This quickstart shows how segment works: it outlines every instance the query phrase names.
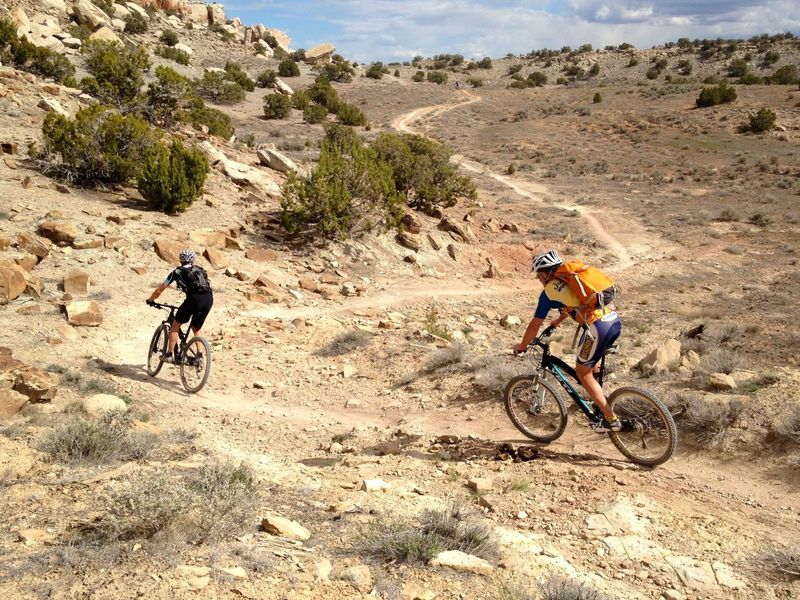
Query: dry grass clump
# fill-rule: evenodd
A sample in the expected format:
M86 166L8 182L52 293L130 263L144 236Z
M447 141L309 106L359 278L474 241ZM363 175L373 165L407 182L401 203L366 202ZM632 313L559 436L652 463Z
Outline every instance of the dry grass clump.
M331 341L317 351L318 355L326 357L333 357L347 354L355 350L369 345L373 336L370 332L356 329L340 333Z
M364 555L392 562L426 563L443 551L456 550L486 558L494 558L497 550L490 537L490 528L468 516L462 508L454 506L446 510L424 511L417 524L401 519L383 519L375 521L362 533L357 545L358 550Z
M744 410L744 405L738 401L725 402L719 403L709 402L700 398L680 398L670 403L670 410L683 431L688 432L698 444L712 448L720 445L724 440L730 428L737 420Z
M89 537L93 537L104 543L128 540L148 540L156 537L178 539L194 543L223 539L241 533L253 519L258 503L258 493L254 474L248 466L229 463L210 463L190 475L159 472L137 473L128 478L124 485L99 501L102 517L83 532Z
M610 597L590 587L585 583L579 582L574 579L556 575L553 575L538 585L539 589L541 600L610 600Z
M800 444L800 404L795 404L781 419L778 423L775 429L779 439L795 443Z
M760 557L761 561L768 569L795 577L800 577L800 544L796 544L787 548L772 547L765 550Z
M743 361L742 356L730 350L723 348L715 348L701 357L699 366L702 371L706 373L721 373L730 374L742 365Z
M431 354L426 361L425 366L425 372L432 373L442 368L462 363L467 355L467 346L460 342L454 342L448 347L440 349Z
M517 360L512 360L507 357L489 356L479 359L475 364L475 385L486 390L499 393L503 391L507 383L514 377L527 373L532 372L532 367L527 363Z
M50 460L57 462L103 464L118 461L137 460L149 457L163 442L161 437L152 433L132 430L130 426L132 418L128 413L108 412L95 422L74 417L47 433L38 445L38 449L47 454Z

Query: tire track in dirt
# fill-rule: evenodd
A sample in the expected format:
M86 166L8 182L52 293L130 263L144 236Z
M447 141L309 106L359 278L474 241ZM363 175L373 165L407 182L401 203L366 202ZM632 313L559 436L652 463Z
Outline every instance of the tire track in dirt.
M514 181L504 175L494 172L477 162L469 160L459 155L454 155L452 160L467 170L493 179L512 190L519 195L538 203L546 203L545 197L548 193L547 188L540 184L529 182ZM610 270L622 270L633 265L634 261L626 246L611 235L592 212L581 206L571 204L555 203L551 205L566 210L577 211L586 222L597 238L601 240L609 249L617 255L618 261ZM392 121L391 126L401 132L421 135L413 129L412 124L424 118L433 116L481 101L482 97L463 90L462 94L466 99L455 103L430 106L419 108L399 116Z

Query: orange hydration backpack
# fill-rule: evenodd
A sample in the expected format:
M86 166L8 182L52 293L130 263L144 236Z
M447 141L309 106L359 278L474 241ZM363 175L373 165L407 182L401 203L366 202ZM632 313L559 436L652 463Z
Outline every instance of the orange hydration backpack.
M614 281L599 269L585 264L579 260L573 260L564 263L556 269L555 274L556 278L566 283L569 288L577 297L580 304L577 310L576 319L581 323L592 323L599 315L595 311L602 308L613 300Z

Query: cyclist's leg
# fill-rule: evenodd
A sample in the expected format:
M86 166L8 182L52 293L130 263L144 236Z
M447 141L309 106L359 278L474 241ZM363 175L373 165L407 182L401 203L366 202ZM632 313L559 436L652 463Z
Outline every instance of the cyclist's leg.
M593 323L582 337L576 363L576 375L589 396L607 419L611 420L615 418L613 412L609 407L602 389L594 376L594 372L603 354L616 341L621 331L621 324L617 315L613 314Z
M191 318L191 330L195 337L199 335L206 319L213 305L213 294L209 292L209 293L197 296L194 300L194 312ZM195 346L198 353L202 351L202 347L199 343Z
M168 354L173 354L179 338L179 333L181 326L189 321L191 317L193 309L192 304L188 296L181 305L176 313L175 317L171 326L167 350Z

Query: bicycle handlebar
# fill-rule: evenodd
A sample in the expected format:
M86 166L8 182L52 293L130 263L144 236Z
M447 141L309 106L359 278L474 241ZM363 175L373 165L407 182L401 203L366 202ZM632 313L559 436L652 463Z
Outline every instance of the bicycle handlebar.
M149 305L155 308L160 309L165 309L178 310L179 307L173 305L165 304L161 304L154 301L149 304Z

